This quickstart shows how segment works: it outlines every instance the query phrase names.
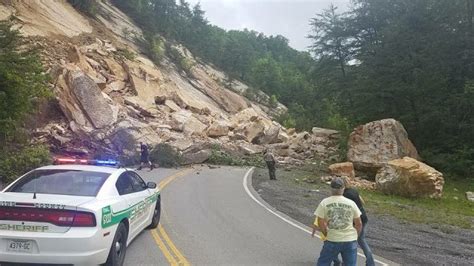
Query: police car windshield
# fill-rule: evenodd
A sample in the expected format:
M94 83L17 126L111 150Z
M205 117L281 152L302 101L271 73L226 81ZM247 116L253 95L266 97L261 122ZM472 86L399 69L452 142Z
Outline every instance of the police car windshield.
M53 194L77 196L96 196L105 181L110 174L98 172L70 170L36 170L31 172L22 178L7 191L10 192L47 194Z

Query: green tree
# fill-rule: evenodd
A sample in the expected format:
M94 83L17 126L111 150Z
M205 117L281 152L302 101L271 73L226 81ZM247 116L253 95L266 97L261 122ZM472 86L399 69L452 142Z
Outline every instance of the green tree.
M24 126L25 119L34 111L35 103L51 94L47 86L47 77L37 54L35 50L27 48L28 46L17 30L12 30L12 24L8 21L1 21L0 24L0 181L10 181L21 174L48 161L49 157L48 150L44 147L36 147L29 144L28 133Z

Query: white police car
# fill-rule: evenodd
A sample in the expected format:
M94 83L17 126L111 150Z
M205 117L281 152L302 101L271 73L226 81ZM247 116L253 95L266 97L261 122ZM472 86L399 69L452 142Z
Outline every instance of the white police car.
M0 262L93 265L101 264L112 265L122 265L125 257L127 245L145 228L154 228L158 226L160 215L160 193L153 182L146 184L138 174L130 169L88 165L92 164L111 165L113 161L94 161L70 159L58 159L59 163L70 163L66 165L57 165L38 168L19 178L0 193Z

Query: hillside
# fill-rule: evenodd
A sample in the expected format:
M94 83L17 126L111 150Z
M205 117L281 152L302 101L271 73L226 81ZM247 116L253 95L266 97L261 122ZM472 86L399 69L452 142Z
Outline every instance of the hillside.
M227 84L225 73L193 56L186 48L178 44L172 44L171 49L192 64L190 71L184 71L166 54L157 66L141 49L140 40L144 39L142 32L131 20L108 1L100 1L96 19L92 19L78 12L65 1L38 1L14 0L1 2L0 19L6 19L13 15L16 27L27 37L30 44L40 48L43 64L52 78L51 87L57 100L43 104L35 123L35 142L49 144L54 153L75 150L87 151L92 156L105 153L122 156L133 155L136 151L137 143L142 141L153 146L159 143L169 144L182 154L186 163L200 163L206 161L216 148L235 156L251 155L262 152L265 147L272 147L283 162L292 163L310 159L316 154L321 157L328 158L336 154L334 131L315 129L313 135L306 132L297 134L294 130L288 130L273 120L273 116L286 112L286 106L280 105L260 104L268 102L269 96L259 92L259 104L244 97L248 86L238 81Z

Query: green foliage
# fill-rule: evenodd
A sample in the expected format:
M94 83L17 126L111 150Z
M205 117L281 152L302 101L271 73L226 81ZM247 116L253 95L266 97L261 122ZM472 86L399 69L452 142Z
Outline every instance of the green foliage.
M180 165L181 165L182 161L181 155L173 147L168 144L160 143L162 144L157 144L150 152L150 160L154 163L158 164L160 168L161 167L176 167Z
M42 97L50 96L51 94L47 86L47 77L44 72L41 62L36 52L30 49L18 49L25 43L17 31L12 29L9 22L2 21L0 24L0 143L10 142L15 136L20 124L33 109L35 100Z
M122 57L131 61L133 61L135 60L137 55L128 49L126 48L118 48L116 54L121 57Z
M273 108L279 107L278 106L278 99L277 99L276 95L273 94L273 96L272 94L269 100L269 106Z
M286 128L295 128L296 126L296 122L294 118L293 118L288 112L281 115L277 118L277 120L280 124Z
M98 5L97 0L68 0L69 3L75 8L83 12L92 17L95 17L97 13L98 9Z
M51 157L48 148L44 146L26 146L19 149L14 150L16 151L5 151L1 152L0 157L0 180L8 183L14 180L20 176L31 170L41 166L46 165L51 163Z
M175 62L179 69L183 70L185 73L191 76L192 74L191 70L194 66L194 62L193 62L188 58L184 55L182 53L178 48L174 47L170 47L168 50L171 58Z
M212 151L207 163L212 164L218 165L241 166L251 166L260 167L264 166L264 161L262 155L258 154L240 157L233 156L220 149L220 147L213 147Z
M29 146L29 136L28 131L23 127L23 123L29 114L34 111L35 103L41 99L51 96L47 83L48 78L45 74L40 60L35 50L28 48L18 31L12 29L12 25L7 21L1 21L0 24L0 179L7 182L11 181L28 171L49 162L49 152L44 146Z
M163 59L165 55L166 51L165 41L161 36L157 34L157 35L151 37L147 37L146 39L148 43L147 42L147 47L148 53L151 58L154 62L155 64L159 65Z
M474 182L467 180L457 180L449 177L443 189L443 196L440 200L427 198L421 199L412 199L391 195L386 195L379 192L369 191L360 191L367 205L367 209L372 210L376 213L385 214L390 214L400 219L418 223L431 224L434 226L445 225L451 225L469 229L473 228L472 221L472 217L474 217L474 203L469 201L465 197L465 192L474 190ZM442 219L439 217L445 217Z

